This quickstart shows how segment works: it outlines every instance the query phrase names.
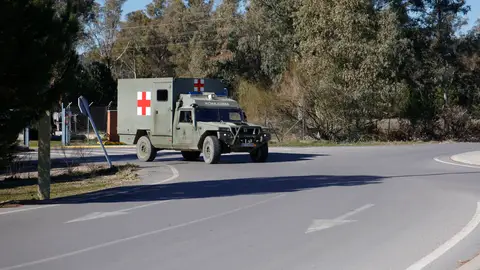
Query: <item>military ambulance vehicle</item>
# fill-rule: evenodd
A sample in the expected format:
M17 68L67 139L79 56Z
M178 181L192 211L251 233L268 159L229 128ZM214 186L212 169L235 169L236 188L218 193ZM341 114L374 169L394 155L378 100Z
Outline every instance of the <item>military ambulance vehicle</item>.
M118 79L118 124L117 131L121 142L136 145L138 159L147 162L154 160L158 151L167 149L180 151L185 160L191 161L196 160L203 154L203 160L209 164L218 163L222 154L234 152L245 152L250 154L251 159L255 162L265 162L268 157L268 143L272 136L264 127L246 122L243 111L235 100L228 97L228 92L221 81L213 79L175 78L150 78L146 79Z

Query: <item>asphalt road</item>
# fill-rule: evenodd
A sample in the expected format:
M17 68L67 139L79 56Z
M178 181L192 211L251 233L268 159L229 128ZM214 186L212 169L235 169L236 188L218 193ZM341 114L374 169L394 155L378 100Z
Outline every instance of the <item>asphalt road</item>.
M222 164L208 165L202 162L184 162L178 154L169 152L159 155L156 161L142 165L145 185L126 187L84 197L62 201L52 204L0 210L0 270L13 269L100 269L104 270L139 269L206 269L210 270L241 269L277 270L316 269L410 269L456 269L459 261L471 258L480 251L480 215L477 204L480 199L480 168L457 166L440 162L448 161L450 155L480 149L478 144L439 144L435 145L313 148L272 148L269 163L251 164L247 155L229 155L222 157ZM136 159L130 149L121 149L114 158L118 163ZM102 153L95 149L95 154L100 162Z

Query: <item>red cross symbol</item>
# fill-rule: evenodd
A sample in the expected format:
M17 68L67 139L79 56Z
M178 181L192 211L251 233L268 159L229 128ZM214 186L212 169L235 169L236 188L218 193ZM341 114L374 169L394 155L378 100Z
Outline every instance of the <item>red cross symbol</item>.
M194 91L199 92L204 92L204 85L205 87L204 79L194 79Z
M137 115L151 115L151 92L137 92Z

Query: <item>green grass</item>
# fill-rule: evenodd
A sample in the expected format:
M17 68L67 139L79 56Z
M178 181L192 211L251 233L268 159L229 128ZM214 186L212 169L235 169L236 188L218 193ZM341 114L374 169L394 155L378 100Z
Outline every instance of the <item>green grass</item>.
M269 145L273 147L277 146L286 147L318 147L341 146L369 146L392 145L405 145L422 144L433 143L437 143L439 142L409 141L393 141L389 142L385 141L372 141L350 142L343 142L321 141L306 141L292 140L290 141L277 142L272 141Z
M38 142L37 140L33 140L29 142L29 147L32 148L38 148ZM50 142L51 146L52 147L57 147L62 146L61 141L52 141Z
M96 139L92 139L88 141L87 140L83 141L71 141L69 145L70 146L99 146L99 142L98 144ZM50 141L51 147L62 147L62 145L61 141ZM29 142L29 147L32 148L38 148L38 142L37 140L33 140ZM123 145L119 143L112 143L104 141L103 140L104 145Z
M70 171L64 169L51 177L51 199L88 193L110 188L122 186L126 184L140 181L136 171L139 165L127 164L117 166L111 169L105 167L101 167L96 165L84 166L80 169ZM38 200L37 189L37 178L28 177L28 174L23 173L24 177L13 178L0 181L0 207L7 207L12 204Z

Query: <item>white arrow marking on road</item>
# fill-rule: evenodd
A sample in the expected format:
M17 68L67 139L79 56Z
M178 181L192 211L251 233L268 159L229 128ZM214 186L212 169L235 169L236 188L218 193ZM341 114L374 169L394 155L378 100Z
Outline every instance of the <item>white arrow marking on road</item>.
M126 214L129 214L126 212L133 210L147 207L160 204L169 202L171 200L166 200L162 201L159 201L147 204L145 204L129 208L119 210L110 212L94 212L82 217L65 222L66 223L70 223L82 221L86 221L96 219L115 216Z
M347 213L336 218L332 219L322 219L314 220L312 224L310 226L305 233L309 233L326 229L336 226L348 223L355 222L355 220L346 220L346 218L365 210L375 205L373 204L368 204L361 207Z

